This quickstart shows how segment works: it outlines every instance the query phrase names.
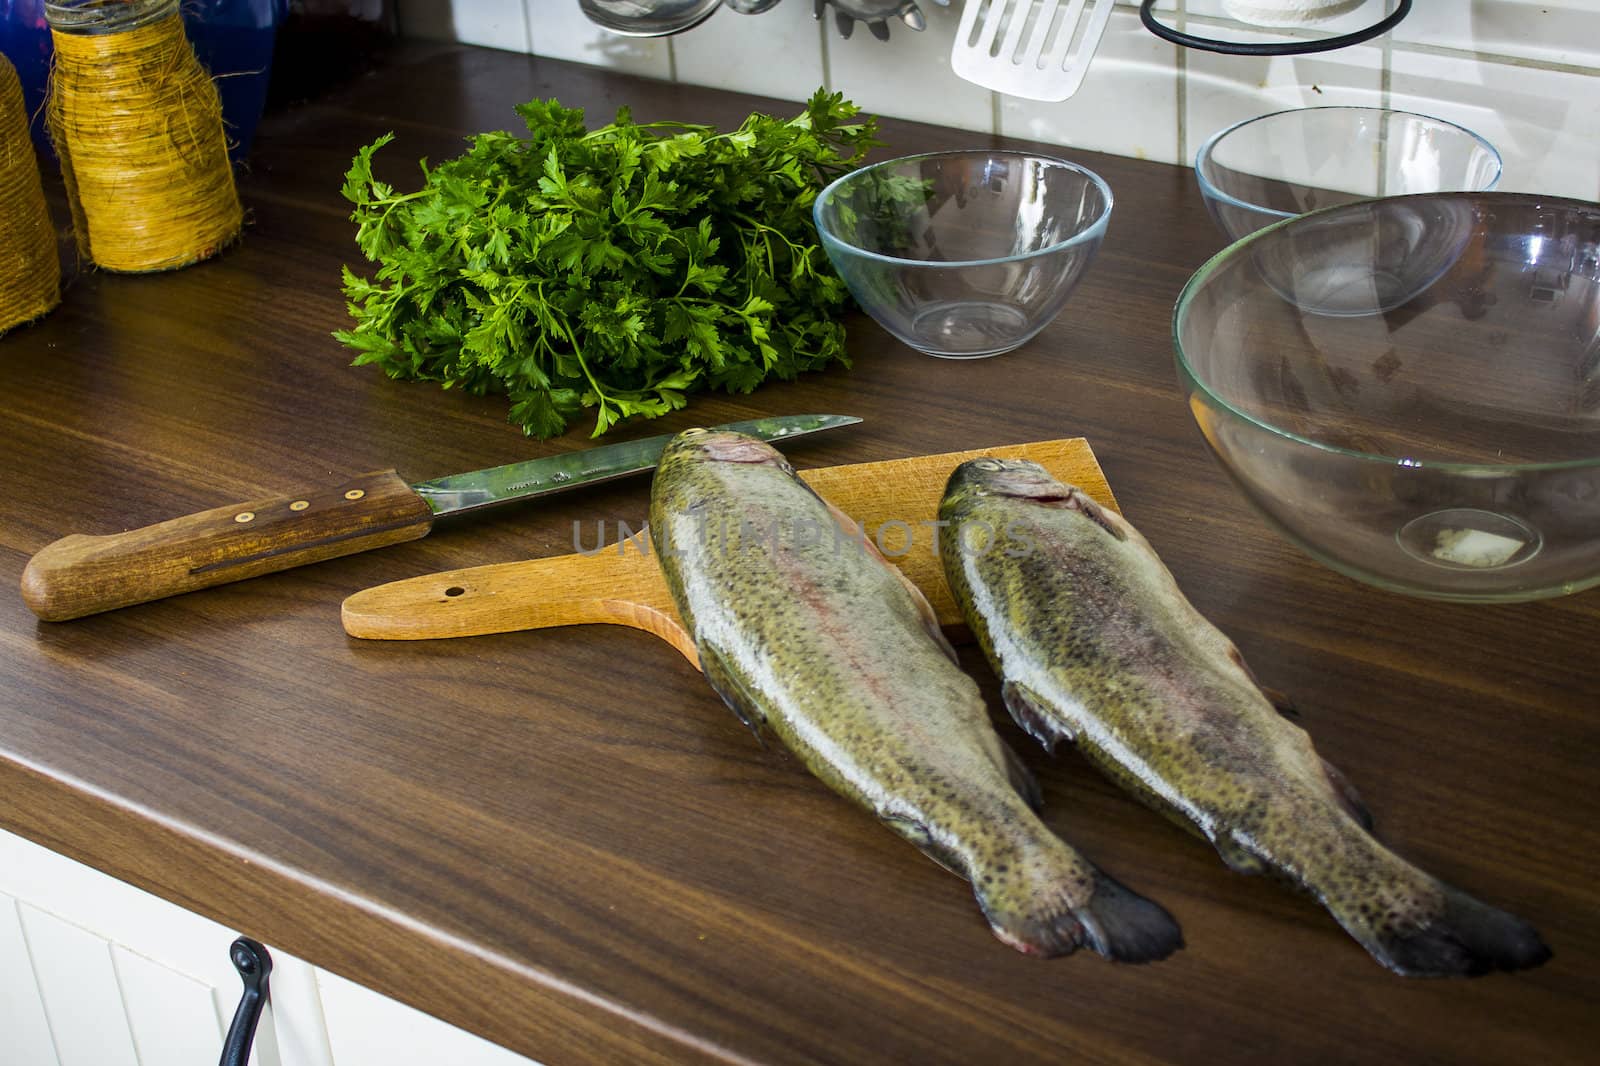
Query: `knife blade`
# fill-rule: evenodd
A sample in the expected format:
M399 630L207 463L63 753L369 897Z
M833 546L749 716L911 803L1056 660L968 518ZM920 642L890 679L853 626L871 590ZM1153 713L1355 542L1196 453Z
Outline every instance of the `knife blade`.
M344 484L296 494L219 507L121 533L101 536L73 534L45 546L29 560L21 579L22 598L37 616L48 621L63 621L423 537L438 517L565 491L652 470L672 433L408 484L393 469L364 474ZM775 441L861 422L854 416L805 415L772 417L714 427Z

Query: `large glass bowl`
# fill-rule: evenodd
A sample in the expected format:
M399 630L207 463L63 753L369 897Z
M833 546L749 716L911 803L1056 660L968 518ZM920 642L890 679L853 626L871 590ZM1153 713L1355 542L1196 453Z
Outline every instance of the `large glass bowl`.
M1525 600L1575 592L1600 582L1600 204L1511 193L1449 193L1373 200L1293 218L1235 243L1202 267L1182 291L1173 320L1178 369L1192 413L1210 447L1252 504L1293 543L1341 573L1399 592L1462 601Z
M1093 172L1056 158L1000 151L966 151L912 156L870 166L840 177L818 195L813 216L825 250L861 308L901 341L927 354L950 358L993 356L1020 347L1054 319L1087 268L1105 233L1113 202L1109 186Z
M1209 214L1232 241L1282 220L1321 208L1376 197L1451 191L1490 191L1498 183L1502 170L1500 154L1482 137L1456 124L1418 114L1378 108L1339 106L1288 110L1247 120L1221 130L1207 140L1196 155L1195 171Z

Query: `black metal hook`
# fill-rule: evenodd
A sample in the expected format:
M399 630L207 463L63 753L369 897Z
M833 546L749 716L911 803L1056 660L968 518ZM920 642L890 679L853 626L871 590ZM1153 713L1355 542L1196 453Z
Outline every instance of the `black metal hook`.
M241 977L244 989L224 1043L219 1066L247 1066L254 1037L262 1010L269 997L268 979L272 968L271 956L262 944L241 935L230 945L230 960Z
M1361 43L1388 32L1408 15L1412 7L1412 0L1400 0L1394 11L1374 25L1336 37L1288 42L1260 43L1230 42L1188 34L1158 21L1153 12L1155 0L1142 0L1140 16L1145 27L1158 37L1182 46L1225 54L1252 56L1283 56L1315 53L1334 50Z

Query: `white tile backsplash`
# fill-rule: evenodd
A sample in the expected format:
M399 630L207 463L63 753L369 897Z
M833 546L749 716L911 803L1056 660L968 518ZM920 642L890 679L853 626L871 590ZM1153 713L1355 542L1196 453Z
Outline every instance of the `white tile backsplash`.
M1435 115L1474 130L1500 150L1505 168L1499 188L1508 191L1541 192L1594 200L1600 192L1600 79L1591 79L1588 93L1571 93L1569 74L1453 56L1398 52L1393 57L1391 97L1393 107Z
M448 3L443 0L411 0L405 5L408 28L415 24L417 36L446 37L466 43L508 50L528 51L528 9L522 0L472 0L465 2Z
M889 42L878 41L859 22L850 40L840 40L830 18L821 29L812 19L812 0L783 0L769 12L749 17L726 8L687 34L657 39L618 38L589 23L574 0L400 0L401 31L416 37L453 39L619 69L648 76L799 101L823 83L879 114L1186 165L1208 133L1244 118L1288 107L1346 104L1389 106L1437 115L1480 132L1506 156L1504 188L1600 199L1600 0L1417 0L1411 14L1389 37L1335 52L1271 59L1226 56L1171 46L1142 29L1135 0L1123 1L1076 97L1050 105L993 93L955 77L948 62L962 0L946 8L933 0L917 0L929 26L920 33L893 19ZM1282 39L1223 18L1222 0L1160 0L1163 21L1229 39ZM1368 26L1392 8L1394 0L1371 0L1313 32Z
M615 35L590 22L574 0L526 0L533 54L612 68L628 73L663 79L673 78L670 38L640 38ZM476 5L480 0L453 0L457 9ZM741 17L727 11L719 11L712 20Z
M960 12L958 7L937 7L929 0L921 0L920 6L927 23L925 30L916 32L899 20L889 22L890 38L887 42L876 39L861 22L856 24L849 40L840 38L830 14L823 34L832 90L842 92L866 111L982 132L994 132L995 93L953 75L949 59Z
M671 46L679 71L694 71L693 83L795 101L805 100L825 82L819 24L811 16L809 4L787 2L758 16L747 16L725 7L695 28L673 38Z
M1177 47L1147 32L1133 10L1118 10L1113 14L1080 89L1068 100L1054 104L1001 95L999 133L1008 136L1171 163L1179 162Z
M1383 106L1383 53L1380 47L1364 44L1324 53L1279 57L1254 57L1192 51L1187 59L1183 162L1192 164L1194 154L1211 134L1246 119L1287 109L1329 106ZM1279 39L1255 30L1235 30L1228 39L1249 42Z
M1452 3L1422 1L1394 32L1394 40L1401 45L1451 49L1551 63L1595 68L1600 65L1600 3L1595 0L1570 0L1566 3L1553 3L1546 0L1474 0Z

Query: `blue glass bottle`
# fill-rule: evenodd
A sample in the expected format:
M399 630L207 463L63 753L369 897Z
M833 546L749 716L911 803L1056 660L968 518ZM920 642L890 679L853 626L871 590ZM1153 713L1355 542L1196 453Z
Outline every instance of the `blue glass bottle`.
M230 141L230 158L236 162L246 157L266 100L276 29L287 13L290 0L188 0L181 6L186 30L201 63L215 77ZM44 13L44 0L0 0L0 51L17 67L34 141L44 158L53 158L44 126L43 108L52 53L51 40Z
M236 163L246 156L267 97L277 27L287 12L289 0L185 0L182 7L187 32L201 64L211 73L217 86L230 142L230 158Z

